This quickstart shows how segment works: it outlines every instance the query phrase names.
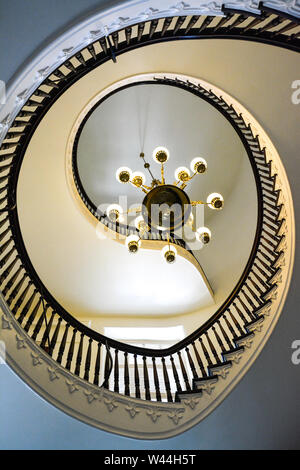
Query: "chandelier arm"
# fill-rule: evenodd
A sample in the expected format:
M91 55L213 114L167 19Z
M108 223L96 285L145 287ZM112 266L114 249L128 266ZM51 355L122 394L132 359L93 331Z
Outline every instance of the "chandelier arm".
M170 249L170 241L169 234L167 231L167 240L169 247L169 251Z
M200 200L196 201L191 201L191 206L202 205L207 205L209 204Z
M198 173L196 172L194 172L192 176L189 177L189 179L183 182L182 183L181 188L183 189L188 185L189 181L191 181L193 177Z
M136 188L141 189L144 193L148 194L148 191L144 188L143 184L142 186L138 186L132 181L129 182Z
M164 165L162 162L161 167L161 182L164 186L165 183L164 170Z
M128 209L128 210L122 213L122 214L137 213L142 211L142 207L140 206L136 208L134 208Z
M144 188L150 191L152 188L151 186L143 185L142 184L143 188Z
M198 172L194 172L192 176L190 176L188 180L184 181L179 180L179 179L172 184L176 186L179 184L182 183L181 188L184 189L187 185L189 181L193 179L193 178L197 173Z
M139 235L140 241L144 235L147 231L146 227L141 227L139 230Z

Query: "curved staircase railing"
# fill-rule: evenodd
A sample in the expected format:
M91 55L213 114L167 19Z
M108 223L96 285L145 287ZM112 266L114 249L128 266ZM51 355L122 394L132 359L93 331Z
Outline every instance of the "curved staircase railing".
M257 16L244 12L227 11L214 27L209 26L213 19L209 17L202 19L201 27L196 29L198 18L166 18L161 21L163 28L159 31L155 20L122 30L87 46L57 69L39 86L27 100L6 134L0 149L0 279L2 295L10 309L27 334L44 350L61 365L81 378L119 393L147 400L157 400L178 401L182 395L201 390L208 387L230 368L233 360L241 353L253 336L253 331L261 321L275 294L280 267L284 252L284 228L283 205L277 183L277 175L273 172L272 161L267 160L265 149L260 147L259 139L235 108L213 92L188 82L159 78L160 82L182 87L210 101L226 116L239 134L247 150L256 180L258 199L258 222L255 240L247 265L239 282L230 296L217 312L202 326L182 341L169 348L161 350L136 347L108 338L90 329L78 321L56 301L41 282L30 261L21 235L15 198L18 176L26 148L38 124L50 107L66 89L91 69L110 59L116 60L118 54L137 46L167 39L214 37L235 37L268 42L299 51L298 33L293 36L293 24L299 24L299 19L276 13L277 21L258 27L274 13L261 6L261 15ZM243 28L245 15L255 17ZM278 24L284 24L278 32L269 31Z

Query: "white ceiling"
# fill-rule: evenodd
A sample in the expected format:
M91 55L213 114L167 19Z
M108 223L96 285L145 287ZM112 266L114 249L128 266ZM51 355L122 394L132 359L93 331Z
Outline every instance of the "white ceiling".
M97 207L101 204L118 202L118 196L127 196L128 206L141 203L145 194L132 186L118 183L115 177L116 170L121 166L128 166L134 171L143 171L147 177L146 184L151 185L151 177L143 166L143 160L138 156L143 150L146 159L150 164L152 173L160 179L160 166L152 160L152 150L158 146L166 146L170 152L170 159L165 166L166 182L171 184L175 181L174 174L175 169L180 166L190 167L190 161L197 156L205 158L208 164L208 170L206 174L193 179L186 188L191 200L205 200L211 192L221 192L227 200L233 189L240 170L241 162L247 155L236 133L228 121L209 103L184 90L170 86L149 84L147 85L138 85L119 91L108 98L96 108L84 125L78 144L78 168L81 180L88 195ZM217 212L207 210L205 216L206 220Z
M223 194L226 203L223 212L206 213L205 220L213 232L213 239L209 246L199 252L195 252L214 291L216 304L212 305L210 297L203 293L203 282L197 270L188 261L181 259L174 265L169 266L163 263L160 253L146 250L131 257L124 247L110 240L99 241L92 226L78 210L67 185L65 173L65 146L73 124L81 110L93 96L113 82L130 74L145 71L145 62L153 70L159 70L162 58L156 48L148 47L129 54L129 67L123 56L117 66L107 63L78 82L59 99L43 119L28 148L21 171L18 193L18 203L21 227L29 255L38 273L50 291L67 310L81 318L127 315L177 315L195 311L197 327L223 302L239 278L247 261L253 241L256 223L256 197L254 180L246 154L235 132L226 119L207 103L181 90L163 86L142 86L125 90L111 97L96 110L86 125L79 144L79 167L84 186L95 203L115 202L120 191L136 202L135 196L140 194L134 188L118 184L114 177L116 168L124 164L136 169L142 169L138 156L141 149L141 134L148 102L148 118L143 149L148 156L156 145L167 145L171 154L167 172L171 180L176 167L183 164L188 166L191 159L199 154L208 161L208 172L192 181L190 194L192 199L203 199L211 192L217 191ZM189 42L188 54L197 55L197 42Z

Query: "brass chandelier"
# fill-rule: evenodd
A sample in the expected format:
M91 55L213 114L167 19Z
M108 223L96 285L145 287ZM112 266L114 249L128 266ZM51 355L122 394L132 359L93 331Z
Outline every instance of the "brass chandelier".
M166 183L164 167L170 156L168 149L161 146L153 149L153 160L161 166L160 179L155 178L150 168L150 164L145 161L145 154L141 151L140 156L144 163L144 167L149 173L152 181L150 186L146 185L146 178L144 173L137 171L133 172L129 167L120 167L116 172L116 180L123 184L129 184L141 190L145 194L141 207L127 211L126 215L130 212L140 213L134 221L138 234L129 235L126 239L125 243L130 253L137 253L141 244L141 240L144 234L152 230L165 232L167 240L162 252L164 259L169 263L173 263L176 259L177 251L174 245L170 243L170 235L187 225L192 226L196 238L203 246L209 243L211 239L211 231L206 227L199 227L195 230L194 218L192 208L198 205L206 205L213 210L222 210L225 201L220 193L213 193L208 196L206 202L200 200L196 201L191 201L185 189L190 181L197 175L205 174L207 167L207 163L203 158L197 157L192 160L189 168L180 165L175 171L175 181L171 184ZM111 203L105 211L110 220L119 223L123 222L125 213L120 205Z

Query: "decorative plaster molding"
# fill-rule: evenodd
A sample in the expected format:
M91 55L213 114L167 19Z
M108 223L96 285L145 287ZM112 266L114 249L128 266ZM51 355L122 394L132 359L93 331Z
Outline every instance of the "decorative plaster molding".
M156 423L158 419L161 415L162 414L158 411L154 409L148 408L150 409L147 409L146 413L151 419L154 423Z
M65 381L69 391L70 394L71 392L71 394L79 390L79 388L78 384L72 382L72 381L67 380Z
M168 417L173 421L175 425L178 425L180 419L184 418L183 417L184 410L175 410L168 414Z
M243 349L239 349L241 350L234 351L230 353L226 353L224 356L227 358L225 359L234 363L237 364L240 362L243 352Z
M58 372L58 369L56 368L49 367L46 369L48 369L50 381L53 381L57 379L57 380L60 379L60 375L56 372Z
M117 409L118 405L115 399L110 399L106 398L105 397L104 402L106 405L109 411L110 412L112 412L116 407Z
M258 331L258 332L262 331L263 326L264 318L262 315L259 319L252 324L247 327L248 330L252 332Z
M21 338L20 339L18 335L16 335L17 350L18 349L26 348L25 339Z
M214 366L211 368L213 371L213 375L215 375L222 378L223 379L225 379L229 373L230 368L232 367L232 363L228 362L230 363L225 363L219 366Z
M300 15L300 4L299 0L268 0L263 2L265 6L287 13L297 16ZM261 0L232 0L224 3L227 8L233 8L242 10L246 10L256 12L258 11Z
M205 392L209 395L213 395L212 394L218 381L218 377L214 377L210 379L207 379L199 384L199 388Z
M91 392L93 391L83 390L84 395L85 395L87 400L89 404L93 402L94 400L99 401L101 401L102 398L101 398L100 394L96 393Z
M32 362L33 366L37 366L38 365L43 364L43 360L42 362L41 357L38 353L38 355L33 353L32 351L31 354Z
M10 323L4 315L2 315L2 327L3 331L5 329L10 329L8 330L12 329L11 323Z
M101 10L82 21L72 28L66 31L50 43L47 47L25 66L23 70L7 89L6 98L6 103L0 107L0 144L6 134L7 130L24 103L26 97L32 93L52 71L64 62L69 56L74 54L90 43L123 27L130 26L142 21L157 19L169 16L184 15L200 15L223 16L222 6L258 13L259 0L232 0L231 2L221 1L189 0L189 2L171 2L171 0L131 0L111 9ZM300 7L299 0L269 0L264 4L295 16L300 17Z
M190 398L182 399L182 403L187 406L188 406L193 410L194 410L199 402L199 399L197 399L193 397Z
M126 411L128 411L129 414L132 419L136 416L136 414L140 412L140 409L137 408L133 406L127 406L125 407Z
M236 340L236 343L239 345L237 346L243 347L249 349L252 347L253 342L254 338L254 334L253 333L241 339Z

